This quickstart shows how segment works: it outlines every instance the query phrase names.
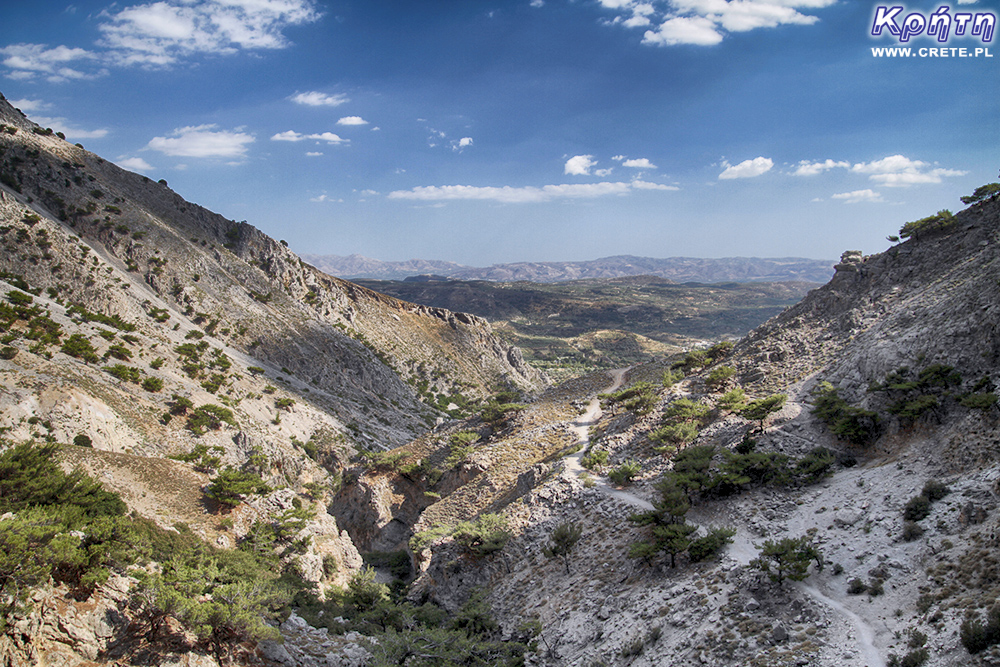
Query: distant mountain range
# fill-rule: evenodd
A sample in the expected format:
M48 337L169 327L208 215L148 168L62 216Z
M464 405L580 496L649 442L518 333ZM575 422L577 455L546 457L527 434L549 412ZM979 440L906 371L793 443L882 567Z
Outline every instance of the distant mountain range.
M643 275L662 277L678 282L700 282L704 283L798 281L825 283L832 277L835 261L800 258L703 258L675 257L661 259L624 255L579 262L524 262L495 265L483 268L466 266L451 262L434 260L382 261L355 254L347 256L303 254L303 259L328 274L347 279L400 280L421 275L454 280L525 281L546 283L585 279L613 278Z

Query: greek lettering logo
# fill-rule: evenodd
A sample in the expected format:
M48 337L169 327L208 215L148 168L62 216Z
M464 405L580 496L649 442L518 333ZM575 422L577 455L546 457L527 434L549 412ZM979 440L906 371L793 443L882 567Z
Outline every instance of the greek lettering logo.
M944 43L954 36L981 40L982 44L992 42L997 22L996 12L976 12L954 11L950 6L942 5L928 16L918 11L908 12L904 6L886 6L880 5L876 7L871 32L872 37L880 37L887 35L894 37L901 43L908 43L911 38L923 35Z

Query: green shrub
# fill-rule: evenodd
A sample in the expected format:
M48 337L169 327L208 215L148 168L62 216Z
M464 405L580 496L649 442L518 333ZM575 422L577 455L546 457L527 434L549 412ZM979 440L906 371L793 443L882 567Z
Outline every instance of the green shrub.
M875 412L849 405L838 393L829 382L822 382L813 390L814 402L812 413L825 422L832 432L840 438L856 445L867 445L879 435L879 418Z
M960 626L960 638L963 645L969 653L974 655L983 651L993 645L1000 644L1000 607L995 605L989 612L985 623L975 617L967 617Z
M1000 192L1000 183L991 183L977 187L971 195L967 196L961 196L960 199L965 205L974 204L979 202L997 197Z
M931 508L931 501L925 496L922 495L911 498L904 507L903 514L904 520L909 521L919 521L925 518L930 514Z
M10 346L5 346L0 349L0 359L7 360L11 360L15 358L18 352L17 348Z
M853 578L848 582L847 595L860 595L866 592L868 589L867 585L859 578Z
M197 435L201 435L205 433L209 430L219 430L224 422L232 426L237 426L232 411L227 408L213 404L206 404L195 409L188 418L186 425L187 428Z
M784 405L788 397L783 394L776 394L768 397L750 402L747 407L740 411L740 415L746 419L759 422L762 429L767 418L772 414L780 410Z
M715 404L720 410L724 410L730 412L737 412L741 411L747 407L747 398L745 392L741 387L737 387L721 395Z
M627 388L611 393L599 394L602 405L607 408L616 405L620 405L625 409L640 416L647 414L652 411L657 399L655 387L650 382L639 382Z
M641 471L641 466L637 461L629 460L617 466L608 473L608 477L611 482L618 486L628 486L632 481Z
M586 468L592 470L596 468L607 464L610 454L607 450L596 448L591 448L581 459L581 465Z
M157 377L147 377L142 381L141 386L145 391L153 393L161 391L164 385L163 380Z
M692 540L688 548L688 556L692 562L699 562L715 558L724 549L727 544L731 543L736 531L732 528L716 528L709 531L707 535Z
M769 540L765 542L758 557L750 564L767 573L773 581L780 583L786 578L796 581L801 581L807 577L810 564L815 560L822 569L822 555L807 535L799 538L786 538L776 541Z
M962 406L972 409L977 409L986 411L998 404L998 398L995 393L989 392L987 393L971 393L964 396L959 401Z
M718 366L708 373L705 379L705 383L708 388L714 391L718 391L727 384L732 377L736 374L736 369L728 366Z
M141 380L141 372L138 368L120 364L104 367L102 369L123 382L128 382L139 383Z
M910 542L920 538L924 534L924 530L919 524L914 521L904 521L901 538L902 537L903 541Z
M943 209L936 214L918 220L905 223L900 229L899 236L904 239L911 237L915 239L935 233L950 230L953 226L957 224L957 220L949 210Z
M73 442L75 446L91 448L93 446L91 438L85 434L82 433L75 436Z
M512 535L509 531L506 518L498 514L482 514L474 521L460 523L452 534L456 542L475 555L480 556L487 555L503 549L503 548Z
M932 502L942 499L950 493L950 490L947 485L937 480L928 480L925 484L922 490L922 495Z
M257 474L227 466L221 470L206 489L206 495L214 499L222 505L232 507L239 505L244 495L269 493L270 488Z
M62 352L70 356L80 359L89 363L98 363L100 359L97 354L95 349L86 336L79 333L77 333L70 336L63 344L61 348Z

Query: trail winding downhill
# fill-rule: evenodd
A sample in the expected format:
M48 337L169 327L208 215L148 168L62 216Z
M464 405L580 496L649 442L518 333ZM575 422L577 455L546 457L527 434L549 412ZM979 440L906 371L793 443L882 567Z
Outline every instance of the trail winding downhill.
M578 478L586 471L581 462L589 442L589 428L598 421L602 414L599 397L594 397L589 404L587 410L575 420L569 429L577 435L577 441L581 446L579 451L568 457L565 461L565 470L567 474ZM595 479L595 487L604 494L641 509L649 511L654 509L653 505L647 501L625 491L615 488L603 479ZM617 390L622 386L628 368L614 370L609 372L613 382L605 391L610 392Z
M844 619L855 629L854 638L864 667L885 667L886 663L875 644L875 630L868 622L836 599L829 596L820 590L817 585L804 581L791 583L800 591L825 606ZM728 548L728 555L745 567L758 556L758 549L753 543L746 530L738 530ZM799 524L793 519L789 524L789 529ZM794 535L796 531L792 530L788 533Z

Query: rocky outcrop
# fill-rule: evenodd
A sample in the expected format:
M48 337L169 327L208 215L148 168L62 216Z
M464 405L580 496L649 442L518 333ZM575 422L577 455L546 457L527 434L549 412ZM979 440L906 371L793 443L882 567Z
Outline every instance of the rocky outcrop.
M965 377L981 376L993 370L1000 359L1000 306L1000 285L996 283L994 265L1000 256L1000 200L991 200L958 213L956 225L935 235L909 240L869 258L856 251L845 252L831 281L747 336L737 346L733 354L744 384L777 390L822 370L823 377L850 392L856 400L872 381L901 366L942 363L956 367Z

